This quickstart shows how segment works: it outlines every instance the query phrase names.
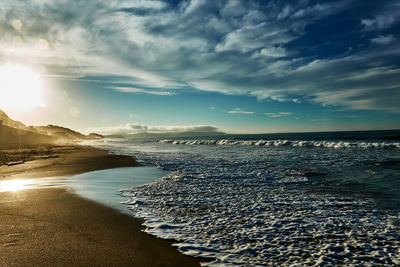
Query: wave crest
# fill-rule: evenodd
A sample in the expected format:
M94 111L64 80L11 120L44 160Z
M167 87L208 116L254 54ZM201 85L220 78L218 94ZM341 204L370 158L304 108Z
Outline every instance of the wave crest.
M389 142L356 142L334 141L323 141L289 140L241 140L223 139L218 140L160 140L159 143L172 144L179 145L177 144L188 145L221 145L228 146L232 145L253 146L280 147L286 146L297 147L306 147L315 148L319 147L328 148L341 149L352 148L375 149L400 149L400 142L393 143Z

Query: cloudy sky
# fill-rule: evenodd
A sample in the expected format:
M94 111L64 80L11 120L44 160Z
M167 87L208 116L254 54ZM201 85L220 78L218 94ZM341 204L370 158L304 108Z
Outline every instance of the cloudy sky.
M59 124L81 130L94 129L111 131L115 129L135 132L145 130L214 130L237 133L374 129L392 129L400 127L400 2L396 0L377 1L361 0L290 1L248 0L58 0L0 0L0 65L12 63L27 66L39 74L44 90L42 95L44 104L25 110L1 107L17 119L29 124Z

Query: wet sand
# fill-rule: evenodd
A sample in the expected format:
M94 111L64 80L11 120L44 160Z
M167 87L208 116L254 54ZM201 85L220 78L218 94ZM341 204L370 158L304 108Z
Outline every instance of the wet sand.
M52 177L59 176L72 175L92 171L120 167L127 167L139 165L134 158L128 156L114 155L110 154L106 151L86 146L79 146L75 145L67 146L49 146L14 148L0 147L0 162L3 166L0 166L0 179L29 178Z
M199 266L199 259L181 255L176 249L171 246L171 242L155 238L142 232L143 227L140 221L112 209L82 198L74 194L69 188L46 188L0 193L0 266L176 266ZM96 170L118 167L134 166L138 164L132 157L110 155L105 151L89 147L69 146L67 147L51 147L52 151L35 159L11 166L6 165L0 166L0 180L18 178L48 177L52 176L71 175Z

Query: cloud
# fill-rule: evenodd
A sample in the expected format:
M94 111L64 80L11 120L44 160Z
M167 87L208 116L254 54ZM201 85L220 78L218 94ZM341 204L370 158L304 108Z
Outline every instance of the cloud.
M291 112L280 112L278 113L265 113L263 114L269 116L267 117L275 118L280 117L293 115L292 114Z
M129 87L113 87L115 90L128 93L144 94L157 95L164 96L171 95L175 95L175 93L174 92L164 91L159 91L148 89L137 88Z
M158 13L163 9L167 7L166 3L162 1L148 1L142 0L138 1L133 0L135 1L123 1L115 2L117 1L112 1L110 6L115 6L115 12L120 12L135 16L146 16L153 15Z
M285 49L281 47L273 47L269 48L264 48L260 50L260 54L267 57L283 57L287 55L287 53Z
M254 114L254 112L245 111L237 110L231 110L233 111L229 111L226 113L233 114L246 114L251 115L249 114Z
M371 39L371 42L379 45L386 45L391 43L397 39L392 36L394 35L390 35L384 36L380 35L376 37Z
M217 127L208 125L198 125L176 126L151 126L135 123L127 123L127 124L108 127L100 127L87 129L85 132L96 132L102 134L116 134L125 135L143 133L143 132L150 133L184 133L188 132L205 133L209 133L218 132L219 130Z
M372 19L365 19L361 20L361 24L364 26L365 30L371 31L374 30L381 30L389 27L397 21L396 17L390 14L391 15L381 15L376 17Z
M322 105L330 105L350 109L367 109L400 112L400 77L395 74L400 68L399 41L392 32L398 21L400 7L395 0L391 0L374 3L374 9L364 12L352 1L324 1L320 3L302 1L214 0L161 1L145 0L126 1L86 0L61 1L48 0L22 1L3 0L0 9L0 61L12 60L44 65L52 77L59 79L81 79L104 76L110 78L105 82L110 90L166 96L174 94L178 90L202 90L230 94L255 96L261 100L291 101L298 99ZM341 25L340 30L324 31L321 25L332 25L333 21ZM354 26L354 21L348 21L345 12L352 12L355 21L362 23ZM250 111L231 110L237 114ZM12 21L21 21L13 27ZM377 35L376 31L388 31ZM359 80L353 77L366 77Z
M400 10L400 6L397 1L393 0L383 2L378 6L374 2L373 7L375 8L376 12L375 16L370 16L369 18L365 18L361 19L361 23L363 26L365 31L378 31L387 29L394 26L399 22Z
M331 14L336 12L337 9L340 9L346 6L346 2L342 1L338 1L335 3L330 3L318 4L320 3L311 6L307 6L296 10L293 15L294 18L301 18L320 17L327 16Z
M240 108L234 108L234 109L227 112L229 114L243 114L250 115L255 113L250 111L245 111Z

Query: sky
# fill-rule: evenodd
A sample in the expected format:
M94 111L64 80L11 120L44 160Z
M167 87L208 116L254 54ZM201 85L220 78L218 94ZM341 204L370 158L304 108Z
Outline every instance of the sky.
M255 133L354 130L400 129L400 2L396 0L375 1L357 0L314 1L308 0L286 1L272 0L119 0L0 0L0 66L10 64L27 67L39 76L42 88L40 104L28 108L0 106L9 115L29 125L57 124L86 132L96 131L103 133L153 131L223 131L229 133ZM8 88L0 80L0 89L6 97ZM19 94L22 98L29 95L23 89ZM18 80L27 81L22 73Z

